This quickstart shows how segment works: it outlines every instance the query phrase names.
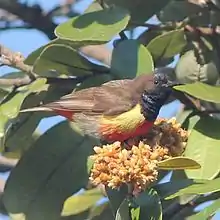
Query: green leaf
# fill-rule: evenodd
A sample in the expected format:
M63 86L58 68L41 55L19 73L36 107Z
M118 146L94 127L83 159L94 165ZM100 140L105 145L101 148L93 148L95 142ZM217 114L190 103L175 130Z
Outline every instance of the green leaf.
M18 213L16 214L9 214L10 218L13 220L26 220L26 216L22 213Z
M91 78L89 78L83 81L76 89L77 90L79 90L91 87L99 86L104 83L109 82L107 81L113 80L113 78L111 74L99 74L101 75L96 75Z
M98 206L95 206L91 209L87 218L87 220L112 220L114 219L111 208L110 207L109 202L106 202Z
M161 199L163 199L176 193L183 189L184 189L193 185L198 185L206 183L208 181L202 180L184 179L180 180L173 180L169 182L164 183L155 185L153 188L156 190L159 195Z
M48 43L31 52L28 56L24 61L25 64L29 65L33 65L38 57L39 57L43 50L49 46L54 45L52 44L58 45L56 44L64 45L68 45L74 48L75 45L76 47L76 44L74 42L61 39L57 38L53 39L55 40L52 40ZM40 76L40 73L39 74Z
M203 116L195 125L192 130L189 137L184 155L196 161L201 165L201 169L197 170L184 170L188 178L197 179L212 179L216 177L219 173L220 169L220 151L219 147L220 141L220 132L219 134L220 126L220 121L209 116Z
M95 1L93 1L85 11L84 13L86 13L102 10L103 9L99 2Z
M130 18L127 10L117 7L113 7L115 8L110 8L83 14L79 16L73 18L64 23L60 24L55 30L56 36L62 39L75 41L80 42L89 42L89 44L101 44L109 41L122 30L126 27Z
M220 199L217 200L212 203L212 204L205 208L201 211L194 215L187 217L187 220L195 220L210 219L210 216L214 215L218 210L219 212L220 206Z
M121 204L124 200L128 194L128 190L126 185L123 185L120 189L116 190L117 189L112 189L108 187L106 187L106 190L105 188L109 201L110 201L110 205L114 216L116 216L117 211Z
M36 80L32 83L26 86L20 88L21 91L13 95L12 93L12 97L7 101L6 101L0 105L0 138L2 138L4 137L7 126L10 120L15 119L18 115L22 104L25 98L30 94L38 91L44 87L46 82L46 79L42 78ZM4 146L2 141L1 146L1 150L3 150Z
M74 215L82 212L90 208L96 204L103 196L100 190L96 188L93 189L85 191L84 192L74 196L69 197L64 203L63 209L61 215L64 216Z
M88 217L86 218L89 220L91 220L97 217L98 217L103 214L106 210L110 210L110 215L112 215L111 211L109 207L109 202L103 202L102 204L93 206L90 210L89 213Z
M143 23L149 19L156 13L160 11L170 0L166 0L160 1L150 0L146 1L140 0L135 1L133 0L104 0L104 4L105 3L109 6L117 5L123 8L127 8L130 12L131 16L131 25L134 23Z
M185 18L195 14L201 11L201 7L198 5L185 1L170 1L158 15L158 19L162 22L179 22L184 20Z
M162 220L162 208L160 198L155 190L151 188L144 192L140 194L139 195L138 197L134 199L134 201L140 208L140 214L139 219L142 220L147 220L145 219L154 220Z
M176 89L176 90L184 92L190 95L199 99L211 102L220 103L220 95L219 97L220 90L220 86L212 86L204 83L198 82L190 84L176 86L173 88Z
M16 152L22 155L33 143L36 139L35 135L37 127L40 122L42 118L49 117L54 115L53 113L43 112L29 112L27 113L22 113L17 116L16 122L12 124L5 134L5 139L4 148L6 152ZM41 88L43 90L33 95L29 95L24 101L21 108L22 109L31 108L29 107L37 106L41 103L47 103L58 99L62 96L68 93L72 92L75 85L73 82L70 87L66 85L64 89L61 85L53 84L49 85L47 84Z
M200 116L198 115L193 115L195 116L190 115L189 114L187 118L186 116L186 118L182 123L182 127L189 131L191 131L196 124L200 119Z
M220 178L218 178L216 179L207 181L203 183L201 181L199 184L199 182L182 189L181 189L175 193L165 198L168 199L173 199L173 198L187 194L195 194L199 195L203 194L216 192L220 191Z
M184 34L184 30L180 29L171 31L168 32L163 34L156 37L152 40L150 42L147 46L147 48L151 53L155 62L157 62L161 60L159 59L166 58L170 58L181 52L184 47L185 47L187 43Z
M16 167L10 175L6 185L3 200L7 210L10 213L24 213L27 217L27 219L35 220L44 219L57 219L60 215L64 201L70 196L86 185L88 181L88 170L87 165L88 157L93 151L93 146L98 145L98 140L80 134L74 126L65 121L56 125L43 134L23 156Z
M154 66L153 61L151 55L147 49L142 45L137 42L139 41L133 40L127 40L120 42L116 48L114 48L112 57L111 66L111 72L115 75L120 78L133 78L137 75L143 74L150 73L154 70Z
M162 35L162 34L167 33L167 31L160 29L156 30L147 30L141 34L138 38L138 41L145 46L147 46L151 40L152 40L156 37ZM159 66L157 67L165 66L173 62L174 58L172 57L170 58L160 58L159 63L158 61L155 65L156 67Z
M119 207L116 213L116 215L115 220L128 220L130 218L129 213L129 207L127 199L124 199L124 200Z
M174 157L169 159L168 159L158 162L158 169L171 170L189 169L200 169L201 167L199 163L198 163L194 160L190 158L184 157Z
M131 214L131 219L134 220L139 220L140 214L140 207L136 207L138 208L131 208L131 212L130 210Z
M105 68L92 63L82 56L74 49L71 46L58 44L54 44L45 48L37 59L34 65L34 69L33 70L38 73L43 72L45 72L51 69L51 70L55 70L61 73L61 74L78 76L92 74L94 70L99 71L103 71L107 69Z
M190 110L185 110L180 112L179 112L176 117L176 118L178 122L178 123L183 124L187 119L188 121L188 119L192 113L194 111Z

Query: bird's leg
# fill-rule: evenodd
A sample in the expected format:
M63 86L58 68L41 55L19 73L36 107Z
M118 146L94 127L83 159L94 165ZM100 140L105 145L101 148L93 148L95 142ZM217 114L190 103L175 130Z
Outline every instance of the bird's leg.
M138 146L138 144L140 140L139 138L130 138L132 139L128 139L124 141L125 148L127 149L131 149L133 145Z
M131 147L129 144L129 140L128 139L123 142L124 144L124 146L127 150L132 148Z

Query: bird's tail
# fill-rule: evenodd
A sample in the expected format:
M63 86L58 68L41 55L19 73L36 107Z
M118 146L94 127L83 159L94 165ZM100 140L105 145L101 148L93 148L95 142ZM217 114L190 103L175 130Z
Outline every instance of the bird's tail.
M51 111L49 112L53 111L53 110L47 107L41 106L37 107L35 107L26 109L20 110L21 113L28 112L33 112L44 111L48 112Z

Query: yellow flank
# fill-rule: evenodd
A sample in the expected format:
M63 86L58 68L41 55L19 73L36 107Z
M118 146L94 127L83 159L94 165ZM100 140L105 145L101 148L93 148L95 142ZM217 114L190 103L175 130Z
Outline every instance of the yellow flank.
M137 126L138 125L142 124L145 120L144 116L141 113L141 107L138 103L136 106L129 111L115 116L103 116L101 119L101 124L103 125L107 125L109 130L117 128L118 131L125 132L129 132L134 130Z

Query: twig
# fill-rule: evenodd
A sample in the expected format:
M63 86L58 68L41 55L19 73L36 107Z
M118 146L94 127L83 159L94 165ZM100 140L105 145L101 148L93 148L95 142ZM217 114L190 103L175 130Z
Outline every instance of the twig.
M8 66L13 67L25 72L30 78L31 79L35 79L36 75L34 74L32 70L32 66L30 66L23 63L24 59L23 55L19 52L14 52L4 46L0 44L0 49L1 63Z
M0 78L0 85L9 86L14 86L18 87L23 85L27 85L27 84L31 83L32 80L31 80L29 76L26 76L22 78L18 78L10 79Z

